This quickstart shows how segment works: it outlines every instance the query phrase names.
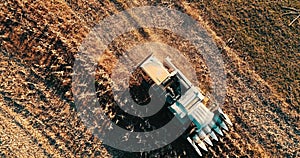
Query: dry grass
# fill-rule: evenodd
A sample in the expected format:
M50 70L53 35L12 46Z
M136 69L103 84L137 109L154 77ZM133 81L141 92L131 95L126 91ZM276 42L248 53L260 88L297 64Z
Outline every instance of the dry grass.
M174 8L185 12L193 17L208 30L220 48L225 62L228 83L226 101L223 108L235 124L231 131L214 146L209 148L210 152L204 156L257 157L279 156L286 157L299 157L299 73L299 21L295 21L292 26L287 26L295 17L283 16L282 6L291 6L299 9L299 2L242 2L221 2L215 1L191 2L113 1L63 1L59 0L49 1L11 1L0 1L0 55L1 71L0 98L0 156L9 157L32 157L36 155L48 157L71 157L96 156L135 157L172 156L193 157L195 153L189 144L180 138L169 146L149 153L128 153L106 147L95 137L91 133L78 118L72 95L70 91L72 66L77 49L88 32L99 20L119 11L136 6L153 5L160 5ZM202 58L190 52L195 49L182 39L167 31L150 29L144 29L131 32L116 39L110 46L106 53L108 62L117 60L125 50L135 45L148 41L155 41L165 43L180 50L194 65L201 88L205 91L209 91L209 77ZM110 95L111 73L111 65L101 63L99 69L99 76L98 80L109 102L102 107L108 112L115 112L111 106L113 101Z

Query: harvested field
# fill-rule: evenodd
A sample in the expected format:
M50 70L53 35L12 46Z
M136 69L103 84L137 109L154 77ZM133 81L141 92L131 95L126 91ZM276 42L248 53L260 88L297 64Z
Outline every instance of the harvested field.
M7 157L183 157L195 157L196 153L186 140L179 138L164 148L149 152L139 153L130 153L115 149L105 145L85 126L78 115L71 89L71 77L75 56L83 40L98 22L111 15L133 7L150 5L170 7L185 13L197 20L209 33L217 44L224 61L227 78L227 85L225 103L222 108L232 121L234 125L213 147L209 147L209 152L205 153L204 157L279 157L300 157L300 122L300 77L299 73L300 67L299 43L300 39L300 18L291 25L288 24L298 15L283 15L286 11L285 6L300 9L300 1L261 2L221 1L131 1L115 0L111 1L63 0L42 1L2 0L0 4L0 144L0 157ZM116 66L118 60L130 49L137 45L149 42L156 42L166 44L180 51L190 62L195 70L199 85L203 92L210 93L210 79L207 67L201 56L197 55L195 48L184 39L167 30L142 28L125 34L113 41L100 59L96 75L99 100L103 103L102 108L115 122L123 117L117 115L120 110L114 104L111 91L113 80L112 72ZM133 118L126 118L124 127ZM95 127L100 129L105 127Z

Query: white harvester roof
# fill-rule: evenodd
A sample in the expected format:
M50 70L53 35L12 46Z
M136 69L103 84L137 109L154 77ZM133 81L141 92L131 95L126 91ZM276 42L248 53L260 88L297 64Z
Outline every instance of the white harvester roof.
M144 61L140 67L142 68L144 72L146 72L149 77L158 85L159 85L170 76L170 74L167 70L163 65L162 63L152 56L151 56L145 61Z

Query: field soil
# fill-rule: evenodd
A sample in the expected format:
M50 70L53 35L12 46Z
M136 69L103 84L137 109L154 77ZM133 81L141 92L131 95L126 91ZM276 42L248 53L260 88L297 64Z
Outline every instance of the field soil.
M72 70L75 57L81 44L92 28L103 19L124 10L134 7L154 5L167 7L178 10L194 18L200 25L206 29L217 45L225 65L226 79L227 86L225 102L222 108L232 121L234 125L224 136L204 153L204 157L300 157L300 107L300 53L300 19L289 25L298 14L283 15L292 8L299 13L300 5L299 1L269 1L264 2L222 1L130 1L114 0L110 1L82 0L71 1L55 0L48 1L36 0L0 0L0 144L0 157L197 157L196 153L186 140L179 138L166 147L149 152L137 153L131 153L115 149L103 144L82 121L78 114L72 93ZM126 73L122 74L123 70L118 61L125 58L129 58L133 61L148 55L146 51L136 56L127 56L127 51L138 45L148 42L162 43L178 50L180 59L176 61L185 72L189 72L192 67L197 74L187 74L193 81L197 80L198 85L206 95L211 91L211 81L207 65L197 50L185 39L167 30L151 28L141 28L124 34L115 39L108 47L102 56L98 56L99 61L96 73L96 87L99 101L103 112L107 114L114 122L123 121L123 126L132 129L129 122L133 119L128 117L123 120L120 109L116 107L113 97L113 85L117 77L113 75L113 71L120 72L119 77L126 78ZM187 59L191 66L184 66L183 58ZM107 128L99 126L95 129ZM121 82L117 85L125 85Z

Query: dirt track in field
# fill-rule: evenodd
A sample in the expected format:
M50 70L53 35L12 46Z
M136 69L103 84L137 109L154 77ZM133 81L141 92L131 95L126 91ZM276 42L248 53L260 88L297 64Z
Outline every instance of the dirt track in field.
M227 77L227 89L226 100L223 108L224 112L228 114L234 125L225 136L205 153L205 157L218 156L278 157L299 157L300 148L299 143L300 138L299 123L299 74L295 73L299 70L299 52L296 46L297 37L291 37L292 47L288 50L295 50L295 60L294 72L290 70L293 64L287 66L289 70L286 82L281 80L278 74L284 72L283 68L274 66L266 69L265 65L271 64L273 60L265 60L276 55L274 51L260 61L257 56L250 56L247 51L269 51L261 49L265 44L275 44L269 41L256 45L260 47L252 50L253 43L243 44L250 41L251 33L248 40L236 39L232 48L226 43L228 35L220 30L229 28L234 24L215 25L223 19L215 16L223 11L214 9L216 3L207 4L198 2L152 2L86 1L65 1L57 0L48 2L38 1L0 1L0 70L1 74L0 81L0 156L7 157L75 157L79 156L122 157L180 156L185 157L192 157L196 154L190 145L185 141L179 138L169 146L149 153L128 153L107 147L84 126L77 114L71 92L71 75L74 56L83 39L94 25L102 19L114 13L133 7L148 5L159 5L171 7L187 13L205 27L212 36L220 49L225 65ZM151 41L167 44L179 50L193 63L201 88L205 92L209 91L209 73L201 56L190 53L195 49L184 40L165 30L142 29L127 33L118 38L111 44L100 62L98 76L99 87L102 87L103 95L110 102L111 96L110 90L112 81L111 77L113 65L126 50L136 45ZM290 33L285 36L299 35L299 23L294 24L295 29L285 28L284 33ZM109 102L103 108L105 112L115 111ZM277 57L281 63L290 63L287 59ZM290 85L293 89L290 95L286 85ZM235 7L235 3L223 7ZM244 46L243 50L237 46ZM272 68L276 75L272 75ZM255 25L260 23L254 20ZM279 81L273 84L272 80ZM235 14L228 18L234 18ZM287 101L286 97L292 98ZM280 50L288 49L284 47ZM205 10L201 9L204 5Z

